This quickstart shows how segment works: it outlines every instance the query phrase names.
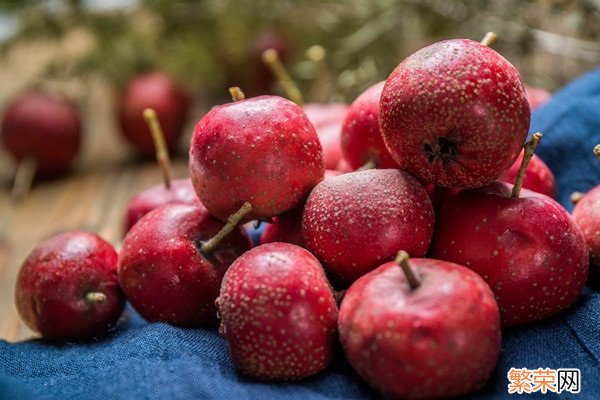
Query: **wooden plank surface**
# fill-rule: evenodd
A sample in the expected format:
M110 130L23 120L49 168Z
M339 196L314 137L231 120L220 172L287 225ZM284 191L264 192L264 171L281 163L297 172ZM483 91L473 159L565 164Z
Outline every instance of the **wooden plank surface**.
M12 172L12 163L7 154L0 152L0 339L15 341L32 337L33 333L26 328L19 319L14 304L14 287L17 274L21 264L33 247L42 240L55 233L66 230L86 230L95 232L119 248L123 233L123 220L126 203L136 193L161 181L161 176L155 163L137 159L131 149L122 139L115 124L113 92L96 84L91 90L84 109L85 139L82 151L73 170L65 176L49 181L36 183L29 197L16 206L9 201L9 194ZM187 177L187 162L184 156L173 160L173 177ZM184 155L195 118L202 115L195 110L185 131L186 135L181 140L182 148L180 153Z

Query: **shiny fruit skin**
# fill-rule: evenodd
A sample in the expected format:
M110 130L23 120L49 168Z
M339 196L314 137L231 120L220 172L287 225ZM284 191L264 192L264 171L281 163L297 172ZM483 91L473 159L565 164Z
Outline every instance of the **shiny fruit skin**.
M551 198L523 188L519 198L510 198L511 185L498 182L483 188L463 191L451 198L438 216L436 231L431 251L431 257L464 265L480 274L488 283L496 295L502 318L503 325L508 326L530 323L549 317L567 308L578 300L588 275L588 251L583 235L564 208Z
M176 148L178 139L181 137L190 105L188 95L183 88L178 85L173 78L163 72L152 72L135 77L127 84L120 96L118 108L119 123L123 136L140 152L145 155L152 155L155 151L154 143L149 129L143 117L143 111L147 108L153 108L156 112L162 128L167 147L172 151Z
M414 175L421 180L446 187L476 187L495 182L513 163L520 151L528 132L530 120L530 110L521 78L518 72L507 60L490 48L472 40L457 39L438 42L416 52L399 64L386 81L381 97L379 122L384 140L390 153L402 169Z
M260 244L276 242L281 242L294 244L304 248L306 247L304 239L302 235L302 215L304 206L296 209L289 211L274 218L273 222L266 226L260 238ZM341 175L342 171L332 170L326 170L325 173L324 180L335 176Z
M159 184L152 187L139 193L131 199L127 205L125 221L125 234L140 219L149 212L160 206L167 204L197 204L202 205L196 194L190 179L175 179L170 182L171 187L167 189L164 183Z
M336 343L336 324L338 311L332 290L321 266L316 258L303 248L288 243L269 243L257 247L246 253L234 262L224 277L217 305L221 316L220 331L226 339L234 365L245 375L259 380L297 380L317 373L329 365Z
M81 231L70 231L55 235L35 247L24 262L17 278L15 294L16 307L24 323L30 328L49 340L66 340L89 339L103 334L117 323L125 304L125 298L118 284L117 275L118 255L111 245L95 234ZM89 301L86 296L89 292L101 293L106 296L105 300L100 302Z
M218 322L214 302L218 295L222 278L229 265L238 257L252 247L248 237L243 228L237 228L224 238L215 250L207 258L200 250L202 243L212 237L222 228L223 224L209 214L207 210L198 205L168 204L151 211L132 227L124 239L119 262L119 282L130 303L142 317L151 322L159 321L182 327L197 327L214 326Z
M590 258L590 264L589 279L592 284L596 286L600 283L600 186L597 186L585 194L583 198L578 201L573 210L572 215L573 219L581 230L588 246Z
M11 101L8 105L2 121L1 132L2 144L15 159L18 163L29 157L35 157L37 161L37 168L36 175L43 177L53 176L63 172L71 165L80 147L81 141L81 123L78 109L72 103L67 100L37 91L29 91Z
M361 167L371 160L375 162L378 168L398 168L397 164L391 156L383 140L379 127L379 103L381 95L385 82L380 82L370 87L357 98L350 106L347 113L342 126L341 144L344 158L352 168L355 170Z
M554 198L556 194L556 182L553 174L549 167L537 156L534 153L526 168L523 183L523 188L531 190L545 195L549 197ZM462 190L459 188L448 188L437 186L434 190L432 200L436 214L440 211L450 198ZM508 171L507 170L499 180L507 183L514 184L516 180L522 161L523 155L522 151L519 156Z
M267 219L299 206L305 199L314 186L322 180L324 172L323 153L315 130L300 107L290 101L277 96L261 96L227 104L214 108L197 123L191 142L189 167L193 185L204 206L216 217L224 222L246 202L250 202L254 209L247 215L246 221L254 219Z
M308 118L314 126L323 149L325 165L325 169L336 169L342 157L341 138L342 121L346 114L348 106L342 103L308 103L303 108Z
M428 248L432 236L434 224L434 216L431 202L424 188L415 178L404 172L392 169L375 169L352 172L325 180L312 191L306 203L302 220L302 229L307 248L321 260L326 271L334 282L347 285L384 262L392 259L399 249L404 249L412 256L419 257L424 255Z
M554 198L556 194L556 182L553 174L549 167L536 155L534 153L526 168L522 187L545 195L549 197ZM523 158L523 150L509 170L504 173L500 180L511 184L515 183Z
M453 397L476 390L484 384L494 370L500 352L501 336L499 311L490 288L479 276L468 269L456 264L430 259L411 259L409 263L423 281L418 288L411 290L400 267L394 262L387 263L358 279L348 290L341 304L338 326L341 342L349 361L358 374L378 391L387 397L412 399Z

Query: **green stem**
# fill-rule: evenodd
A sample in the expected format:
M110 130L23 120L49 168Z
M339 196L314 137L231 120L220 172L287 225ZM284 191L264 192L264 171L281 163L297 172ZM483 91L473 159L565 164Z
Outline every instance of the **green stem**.
M294 102L300 106L304 106L304 100L302 94L299 89L293 81L281 60L277 51L271 48L264 51L262 55L262 60L269 68L278 81L290 100Z
M363 165L359 168L358 169L357 171L367 170L371 169L375 169L378 167L378 163L376 159L373 157Z
M245 95L243 91L238 87L230 87L229 90L229 92L234 102L243 100L245 99Z
M223 239L226 236L233 230L248 213L252 211L252 207L250 203L246 202L240 207L241 208L229 217L227 222L219 232L214 236L203 244L201 248L201 253L208 254L214 250Z
M489 46L495 42L497 38L497 34L493 32L487 32L484 37L481 41L481 45L482 44L486 46Z
M91 303L101 303L105 302L107 298L105 294L101 292L90 292L86 294L86 300Z
M529 163L542 136L543 135L539 132L533 134L531 139L524 145L524 154L522 162L514 185L511 193L511 197L518 198L520 194L522 187L526 168Z
M584 193L583 193L576 191L577 192L573 192L570 197L570 202L571 200L572 204L576 204L584 197Z
M171 185L170 168L170 159L167 145L165 141L164 134L159 121L155 110L151 108L148 108L143 111L143 116L151 133L155 148L156 158L162 173L164 182L166 188L169 189Z
M401 249L398 253L395 259L395 263L397 263L402 269L406 277L408 282L411 289L416 289L421 285L421 281L417 274L411 267L409 263L409 256L407 252Z
M17 202L27 197L30 190L37 171L38 164L37 157L31 156L22 160L18 165L15 174L11 196L12 202Z

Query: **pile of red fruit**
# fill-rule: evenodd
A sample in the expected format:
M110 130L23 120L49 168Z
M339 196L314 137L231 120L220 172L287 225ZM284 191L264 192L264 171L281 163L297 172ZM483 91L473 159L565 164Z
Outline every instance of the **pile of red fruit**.
M26 196L34 179L58 176L70 168L80 149L82 140L82 126L79 109L74 103L57 93L51 93L37 88L25 92L14 98L7 107L1 123L0 140L7 151L13 158L15 163L15 173L12 196L17 201ZM117 110L121 134L142 155L152 154L154 147L152 138L142 115L144 109L151 108L160 114L163 127L163 140L166 147L174 151L181 136L190 104L187 93L168 75L160 72L152 72L134 77L122 90L119 98Z
M369 88L344 113L340 146L347 163L355 172L326 174L324 152L315 127L301 106L275 95L245 99L240 89L232 88L233 102L213 108L197 124L190 144L190 181L177 181L143 194L128 209L128 229L118 260L112 247L93 234L77 232L58 235L36 248L27 259L18 278L16 301L23 320L49 339L90 338L114 326L126 300L146 319L187 327L220 326L235 366L246 376L269 381L302 379L327 367L339 340L351 365L373 388L390 397L433 398L456 396L476 390L487 381L499 358L502 326L527 324L555 315L577 301L587 278L589 257L585 236L564 208L551 198L555 190L554 178L546 165L532 154L542 134L534 134L523 150L530 123L530 107L519 72L505 59L485 44L469 40L446 40L421 49L401 62L385 82ZM269 222L258 246L254 248L241 224L251 221ZM586 206L598 198L596 190L577 206L587 222ZM600 255L596 236L590 239L596 265ZM585 231L597 232L599 221Z

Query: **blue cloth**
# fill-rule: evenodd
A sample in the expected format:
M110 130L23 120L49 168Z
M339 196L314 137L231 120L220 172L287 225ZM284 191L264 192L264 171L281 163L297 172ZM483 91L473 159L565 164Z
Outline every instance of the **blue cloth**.
M317 376L296 383L267 384L247 379L236 374L228 357L225 343L215 330L193 330L176 328L163 324L146 324L128 308L125 321L117 331L97 343L58 346L35 340L12 344L0 341L0 399L195 399L199 398L284 399L288 398L339 399L378 398L376 394L355 375L340 353L333 364ZM600 295L589 289L577 304L566 312L549 320L530 326L505 330L501 357L495 375L482 390L468 397L472 399L507 399L507 372L511 367L532 369L543 368L580 368L582 375L582 387L578 399L600 398ZM572 191L585 191L600 181L600 164L590 150L600 141L600 69L584 76L557 93L551 102L534 112L531 130L545 133L537 153L552 167L558 181L558 199L570 209L569 196ZM537 394L521 397L550 399L558 396Z

